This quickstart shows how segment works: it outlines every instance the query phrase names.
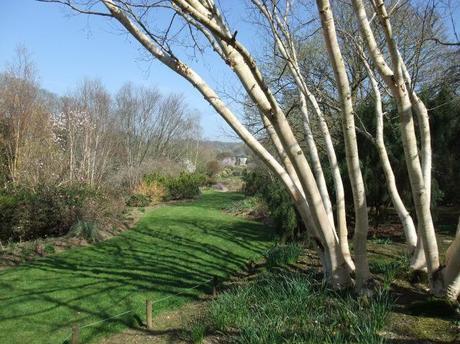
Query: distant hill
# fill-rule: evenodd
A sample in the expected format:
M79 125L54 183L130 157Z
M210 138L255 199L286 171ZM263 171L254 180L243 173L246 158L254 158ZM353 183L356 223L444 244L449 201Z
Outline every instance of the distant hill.
M212 141L204 140L203 142L202 140L202 145L209 148L214 150L218 153L223 152L230 152L234 154L232 155L248 155L249 151L249 149L246 145L246 144L240 141L241 142L232 142Z

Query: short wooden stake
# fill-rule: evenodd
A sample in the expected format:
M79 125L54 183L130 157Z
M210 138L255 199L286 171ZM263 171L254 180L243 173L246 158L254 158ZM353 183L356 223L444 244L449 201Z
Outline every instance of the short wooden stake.
M212 280L212 296L215 297L217 296L217 287L218 281L217 276L214 276Z
M80 329L77 323L73 324L72 329L71 344L79 344L80 330Z
M252 260L250 260L249 265L249 271L250 273L254 273L255 271L255 262Z
M146 319L147 329L152 329L152 301L148 300L146 300Z

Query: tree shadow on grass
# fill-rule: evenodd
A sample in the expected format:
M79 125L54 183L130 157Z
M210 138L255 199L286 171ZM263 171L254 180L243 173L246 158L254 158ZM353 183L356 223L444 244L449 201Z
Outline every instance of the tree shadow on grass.
M103 320L128 310L133 311L121 317L110 319L103 323L82 329L82 341L87 342L129 326L139 326L139 319L145 319L145 299L159 301L166 297L170 297L154 305L154 312L175 308L188 301L193 300L210 291L210 280L215 275L224 277L242 268L248 260L265 253L272 236L271 230L261 224L226 215L218 210L243 197L238 194L206 193L197 201L160 208L147 215L134 230L128 231L117 237L90 247L76 249L35 261L26 265L0 272L0 342L10 343L30 342L39 343L62 342L68 334L72 323L77 322L82 325Z

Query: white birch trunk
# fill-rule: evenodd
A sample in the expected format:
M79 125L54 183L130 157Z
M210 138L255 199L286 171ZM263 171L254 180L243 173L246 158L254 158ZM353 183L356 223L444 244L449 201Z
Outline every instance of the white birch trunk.
M382 2L378 3L379 15L384 28L386 40L392 60L393 70L389 68L384 59L382 54L378 48L366 14L362 0L352 0L354 10L357 16L362 35L366 43L370 55L382 78L389 88L396 101L401 123L401 133L406 161L418 223L420 227L420 235L423 241L428 271L432 275L439 267L439 260L437 244L430 209L430 201L427 192L418 153L417 143L412 112L412 104L409 97L401 71L401 65L399 55L392 34L388 16Z
M376 79L370 67L363 56L363 61L374 93L375 101L376 129L376 136L374 141L382 166L386 180L388 191L394 207L403 226L406 242L411 253L416 249L417 243L417 232L411 216L403 202L398 191L394 174L387 152L384 140L384 121L381 94Z
M459 222L457 228L457 232L453 242L449 247L446 254L446 268L442 271L443 275L444 282L446 286L446 295L449 300L453 301L457 301L460 295L460 217Z
M371 277L368 264L367 253L368 213L367 208L365 190L361 172L357 146L353 107L348 79L345 68L341 52L338 44L333 16L330 5L329 0L317 0L317 5L321 19L321 23L324 36L329 57L333 67L342 109L342 121L345 143L347 164L352 188L355 212L354 252L356 268L356 286L358 290L364 287Z
M267 19L273 35L276 46L288 64L289 70L299 90L299 95L302 105L301 109L305 119L304 123L310 154L314 155L317 151L310 125L306 100L307 98L312 106L319 121L321 133L325 141L327 154L332 173L336 194L337 222L336 229L342 253L347 264L350 270L354 271L355 267L351 257L348 241L348 233L346 221L345 200L345 196L343 184L336 156L329 129L317 101L315 97L309 90L300 69L297 57L296 49L291 34L285 24L285 18L281 19L275 11L269 11L265 4L258 0L252 0L263 16ZM320 191L328 213L331 224L334 225L332 208L322 169L321 164L316 164L314 168ZM330 204L330 210L327 209Z
M432 159L431 136L429 121L428 110L413 88L407 67L398 51L398 55L401 65L402 72L405 80L406 81L409 94L413 108L417 116L419 127L421 146L421 157L422 171L424 178L427 197L431 205L431 191Z
M310 120L307 107L305 98L302 92L300 95L301 105L301 110L303 117L303 125L304 129L305 137L312 166L318 186L319 191L325 207L325 209L332 227L335 228L333 211L323 171L321 164L319 155L315 141L313 135L310 124Z

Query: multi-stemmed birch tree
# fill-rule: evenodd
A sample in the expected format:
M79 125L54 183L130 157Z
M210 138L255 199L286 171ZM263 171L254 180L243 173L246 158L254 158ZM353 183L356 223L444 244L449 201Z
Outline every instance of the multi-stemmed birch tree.
M453 266L447 267L444 274L437 273L440 266L438 248L430 209L431 191L431 144L428 114L426 107L410 84L407 68L399 50L393 32L391 22L391 14L387 10L383 0L371 0L371 8L376 15L380 24L376 29L383 31L387 50L391 63L391 67L387 62L386 58L378 46L375 38L374 31L370 24L363 0L353 0L352 3L368 53L373 61L377 71L393 96L400 116L401 132L405 157L418 223L420 239L419 250L423 247L431 285L434 292L438 293L443 291L452 282L448 272ZM414 119L414 113L416 114L420 132L421 154L418 150ZM456 268L460 273L460 266Z
M309 106L322 124L320 132L327 145L327 155L333 175L336 194L343 192L341 177L336 168L334 146L329 140L327 123L322 122L323 115L300 70L296 56L297 52L287 20L291 7L298 5L292 1L251 1L258 9L270 28L275 47L287 63L287 67L295 83L300 101L300 108L305 120L305 131L307 138L307 152L302 150L280 102L250 51L239 39L237 29L231 27L214 0L169 0L159 1L105 0L86 2L67 0L44 0L66 4L78 12L114 18L156 59L190 83L239 136L282 181L289 193L317 248L327 278L333 287L342 288L352 284L351 268L356 265L356 285L358 289L367 287L371 277L367 261L366 245L368 226L368 211L356 137L354 104L344 59L338 39L330 0L316 0L316 17L320 23L329 62L333 70L336 93L342 116L342 132L345 144L346 159L355 212L354 265L348 255L343 197L336 198L337 218L334 222L331 201L324 179L309 121ZM432 282L433 291L448 294L450 298L456 299L459 291L459 266L460 252L458 235L451 247L447 267L440 272L438 252L430 208L431 155L429 125L426 108L409 82L406 69L393 34L389 15L382 0L371 0L369 8L365 8L362 0L351 0L365 49L361 50L370 57L373 63L367 67L371 79L375 70L385 83L395 100L401 119L401 133L412 190L421 242L418 248L423 249ZM276 153L272 154L252 135L221 97L174 49L172 35L178 24L177 35L186 26L190 33L187 39L195 46L204 40L230 69L258 110L260 122L270 139ZM375 39L367 11L380 23L378 27L386 45L385 52L381 51ZM159 23L152 23L152 14L165 10L173 17L163 30L155 29ZM419 156L413 113L417 115L421 145L421 162ZM387 63L385 53L389 56L391 66Z

